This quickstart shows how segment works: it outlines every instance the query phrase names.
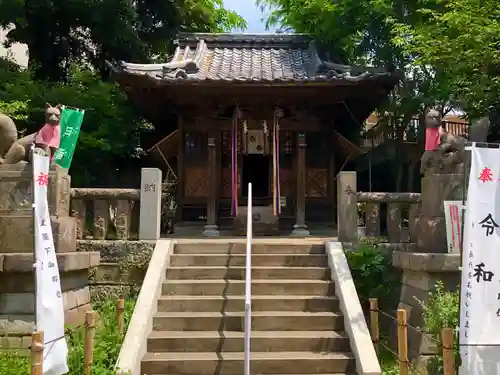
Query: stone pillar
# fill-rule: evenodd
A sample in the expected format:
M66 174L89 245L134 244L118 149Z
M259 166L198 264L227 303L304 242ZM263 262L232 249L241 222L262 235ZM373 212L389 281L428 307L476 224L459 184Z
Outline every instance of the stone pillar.
M416 299L425 303L428 301L429 293L435 288L437 281L442 281L444 285L445 290L454 291L459 284L460 274L459 267L461 262L460 258L460 254L452 254L410 253L396 250L393 254L393 266L402 271L402 283L398 308L404 308L408 314L408 323L414 327L425 327L422 315L423 310L420 304ZM419 333L412 329L408 329L408 335L409 355L411 360L428 356L432 356L438 353L438 349L434 341Z
M306 177L306 146L305 134L299 132L297 140L297 171L296 204L296 224L294 225L292 235L295 236L308 236L310 234L305 223L305 211Z
M217 150L215 137L211 136L208 139L208 190L207 213L207 223L204 228L203 235L209 237L218 236L219 234L217 223Z
M337 179L337 210L338 240L342 242L358 243L357 212L357 174L353 171L347 171L345 172L339 172Z
M140 215L139 232L139 240L150 240L157 241L160 237L161 215L161 201L162 193L161 189L162 185L162 173L160 169L156 168L142 168L141 173Z
M0 330L6 333L7 340L0 340L0 348L5 349L25 349L29 345L31 332L34 328L34 307L33 254L34 240L32 206L32 165L24 163L0 166ZM70 194L70 176L58 166L52 166L49 172L48 199L55 248L59 267L65 312L66 324L82 324L84 317L84 313L91 308L88 280L89 269L100 264L100 252L76 253L76 234L77 226L76 219L69 216Z
M416 237L418 251L424 253L447 253L447 246L445 217L443 201L448 200L462 200L464 192L464 174L431 174L422 178L421 209L417 224L416 225L417 230Z

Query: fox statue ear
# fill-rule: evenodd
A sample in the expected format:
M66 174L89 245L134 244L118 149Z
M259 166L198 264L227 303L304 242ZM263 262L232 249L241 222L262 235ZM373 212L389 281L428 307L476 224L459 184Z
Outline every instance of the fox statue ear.
M45 108L48 109L52 107L50 103L47 102L45 105Z
M59 105L56 105L56 108L60 110L62 109L62 105L61 104L57 104Z

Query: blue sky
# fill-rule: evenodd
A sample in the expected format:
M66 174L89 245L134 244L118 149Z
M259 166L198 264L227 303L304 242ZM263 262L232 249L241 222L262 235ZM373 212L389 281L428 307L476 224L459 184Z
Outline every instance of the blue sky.
M224 0L224 6L228 9L235 11L246 20L248 24L248 28L244 32L251 33L261 33L266 32L265 25L261 20L262 16L260 9L256 6L254 0ZM270 30L269 32L274 32L274 30Z

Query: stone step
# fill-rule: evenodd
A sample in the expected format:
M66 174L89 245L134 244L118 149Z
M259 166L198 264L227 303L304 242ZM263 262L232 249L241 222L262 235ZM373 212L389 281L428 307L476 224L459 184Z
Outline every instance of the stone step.
M244 352L235 352L233 353L146 353L141 364L141 375L162 374L207 375L226 375L243 374ZM355 371L355 357L350 353L326 353L304 352L251 352L251 374L295 374L342 373Z
M337 297L327 296L291 295L287 296L279 295L252 295L252 311L295 311L324 312L339 311L339 301ZM244 296L222 296L218 295L210 296L196 296L174 295L172 296L161 296L158 301L158 311L163 312L180 312L184 311L195 312L211 312L234 311L232 312L244 311Z
M319 312L315 313L309 312L271 311L252 311L252 329L264 331L305 331L312 330L337 331L344 329L344 319L342 314L331 312ZM222 330L233 331L244 331L244 312L157 312L153 318L153 330L158 331L218 331Z
M162 294L165 295L231 295L243 295L245 291L245 280L208 280L166 280L162 286ZM325 296L334 294L334 283L327 280L252 280L252 295L284 295L288 294L299 295L314 295Z
M322 254L258 254L252 256L252 266L275 266L298 267L327 267L328 263L326 255ZM245 255L211 254L173 254L171 257L171 262L170 266L174 267L183 266L245 266Z
M192 331L172 331L168 332L162 331L153 331L148 337L147 352L239 352L244 351L244 332ZM256 352L303 351L319 352L350 351L348 336L344 332L322 331L252 331L251 340L251 350Z
M168 269L166 274L168 279L224 279L243 280L245 277L245 267L205 266L183 266L179 267L172 267ZM327 267L290 267L274 266L268 267L262 266L252 267L252 279L305 279L330 280L330 269Z
M243 243L221 243L208 245L203 243L176 244L175 249L175 254L245 254L246 250L246 244L242 242ZM252 254L325 254L324 244L283 244L279 243L273 244L254 244L252 246Z

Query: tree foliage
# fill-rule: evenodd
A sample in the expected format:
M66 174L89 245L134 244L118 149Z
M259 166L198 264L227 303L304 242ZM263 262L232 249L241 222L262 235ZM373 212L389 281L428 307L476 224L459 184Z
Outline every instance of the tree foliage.
M404 39L397 39L404 24L409 28L421 23L423 15L419 12L420 0L276 0L257 0L260 5L270 11L267 24L288 26L298 32L314 34L325 58L342 63L379 66L402 73L400 82L395 88L386 102L378 108L379 125L376 130L388 134L398 142L397 149L398 170L395 189L401 191L403 169L414 169L419 161L418 154L410 154L404 152L403 141L411 136L422 139L422 133L412 120L415 117L423 119L423 114L431 107L438 107L445 113L453 107L453 100L450 100L450 87L447 80L447 71L436 65L421 65L414 55L408 52ZM409 180L408 185L413 183Z
M22 134L37 131L43 123L44 106L46 102L85 109L84 122L71 169L74 185L85 186L110 183L120 167L133 165L143 153L140 142L142 133L152 130L152 125L143 119L116 84L103 81L105 60L118 61L146 62L166 59L171 50L176 34L180 31L205 32L218 32L246 28L246 22L235 13L224 8L221 0L174 0L164 1L142 0L1 0L0 5L0 26L16 26L9 32L7 44L17 42L28 44L29 52L29 69L23 72L12 62L0 59L0 111L14 118Z
M425 0L420 2L418 11L419 19L415 24L405 24L394 22L396 35L394 39L395 43L403 48L408 55L414 56L418 65L423 66L433 66L447 72L447 79L453 96L467 112L471 118L482 117L497 105L500 92L500 8L496 0L457 0L446 2L439 0Z
M16 124L24 135L37 131L44 122L45 103L63 103L68 106L85 109L84 123L72 165L72 173L75 184L79 186L96 184L101 177L122 162L139 157L142 153L140 146L140 136L142 132L150 130L152 126L142 119L128 103L126 98L117 85L100 81L100 77L87 70L72 67L67 83L48 83L32 79L29 71L20 71L5 64L0 64L0 111L9 114L16 120Z
M235 13L224 8L221 0L173 0L169 1L141 0L133 1L125 0L3 0L0 3L0 26L14 25L15 27L8 35L8 42L18 42L28 44L30 64L38 78L56 81L67 78L72 63L84 61L99 69L104 68L104 60L124 60L136 62L146 62L155 56L164 57L169 53L176 33L180 31L198 31L215 32L245 28L245 21Z

